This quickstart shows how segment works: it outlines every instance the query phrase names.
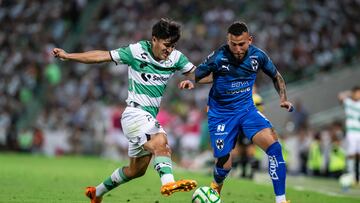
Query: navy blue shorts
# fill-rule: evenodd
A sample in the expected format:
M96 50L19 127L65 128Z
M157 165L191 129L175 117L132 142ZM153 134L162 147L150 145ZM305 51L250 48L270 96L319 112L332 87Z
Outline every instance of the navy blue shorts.
M211 109L208 114L208 125L210 136L211 145L213 149L215 158L218 158L227 155L235 147L238 135L242 132L250 141L254 135L263 129L268 128L272 128L270 121L261 113L254 108L250 110L245 110L236 114L229 115L223 114L218 114L210 113Z

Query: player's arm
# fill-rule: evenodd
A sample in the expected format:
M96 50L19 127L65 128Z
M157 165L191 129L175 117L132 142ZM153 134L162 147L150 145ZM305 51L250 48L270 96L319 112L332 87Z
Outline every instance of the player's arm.
M184 75L185 75L186 79L180 82L178 86L181 89L191 89L195 87L193 81L200 84L207 84L212 83L213 79L212 77L212 73L209 75L203 78L198 81L196 80L195 71L196 67L194 66L192 70Z
M52 53L53 53L54 56L61 59L62 60L71 60L79 62L88 64L95 63L109 62L113 60L112 59L109 51L105 51L97 50L89 51L81 53L68 53L66 52L62 49L58 48L54 48Z
M347 91L343 91L338 94L338 100L342 103L343 103L345 99L351 97L351 91L349 90L345 90Z
M287 100L286 89L285 81L284 80L280 73L277 70L275 77L274 75L273 80L274 86L279 95L280 99L280 107L287 109L287 111L293 111L293 107L291 103Z
M211 56L213 57L208 57L208 59L203 63L199 65L195 71L195 82L201 84L208 84L213 82L213 69L215 69L216 65L213 55Z

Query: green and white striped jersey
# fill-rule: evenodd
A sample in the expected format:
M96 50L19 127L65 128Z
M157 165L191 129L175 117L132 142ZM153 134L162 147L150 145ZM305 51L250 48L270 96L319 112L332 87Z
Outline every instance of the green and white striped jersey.
M155 117L158 113L162 97L164 93L167 83L176 71L180 71L183 73L189 72L194 66L187 58L187 57L177 50L172 51L167 60L160 61L156 61L153 57L151 49L151 41L140 41L137 43L128 45L129 46L110 51L113 62L129 65L128 74L129 79L128 96L126 101L129 105L130 101L140 104L144 110L148 112Z
M346 131L349 132L353 132L360 133L360 101L355 101L349 98L346 98L344 101L344 105L346 116Z

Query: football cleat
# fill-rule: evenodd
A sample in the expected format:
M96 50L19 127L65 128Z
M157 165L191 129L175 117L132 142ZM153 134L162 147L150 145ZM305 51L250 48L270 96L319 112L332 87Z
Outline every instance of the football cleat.
M94 187L87 187L85 193L86 196L91 199L90 203L101 203L102 199L102 197L96 197L96 188Z
M178 180L180 181L172 182L168 183L164 185L162 185L160 190L161 194L165 196L169 196L175 192L180 192L178 191L185 192L190 191L195 188L197 187L197 182L193 180Z
M290 200L285 200L287 201L283 201L280 203L290 203Z
M214 190L220 195L223 184L218 185L217 183L213 181L212 183L211 181L210 188L212 188Z

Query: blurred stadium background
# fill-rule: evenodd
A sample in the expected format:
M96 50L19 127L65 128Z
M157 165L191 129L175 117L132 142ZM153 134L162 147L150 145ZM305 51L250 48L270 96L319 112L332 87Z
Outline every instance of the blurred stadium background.
M126 141L122 135L120 120L127 95L127 67L111 64L87 65L72 62L62 62L51 57L51 48L60 47L71 53L95 49L111 50L144 39L150 39L151 25L161 17L170 18L182 23L182 37L177 47L195 64L199 64L212 51L224 43L227 26L236 19L247 22L256 45L268 52L287 82L289 98L296 104L296 113L287 113L278 107L278 98L271 82L263 74L259 74L256 84L265 104L265 113L281 136L287 154L289 174L314 175L310 172L308 154L312 144L319 138L324 159L319 169L322 176L334 176L329 168L332 152L343 148L344 128L344 112L336 97L339 92L360 84L360 20L360 0L328 0L302 1L288 0L250 1L241 0L205 1L184 0L180 1L148 0L110 0L106 1L94 0L50 1L40 0L0 0L0 150L60 156L65 154L84 155L94 155L119 160L126 160L127 154ZM176 75L167 90L158 119L168 133L177 164L188 169L204 169L211 156L207 142L206 116L205 107L209 85L199 86L193 91L179 91L176 86L182 76Z

